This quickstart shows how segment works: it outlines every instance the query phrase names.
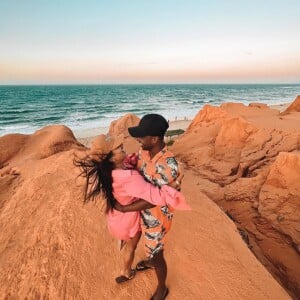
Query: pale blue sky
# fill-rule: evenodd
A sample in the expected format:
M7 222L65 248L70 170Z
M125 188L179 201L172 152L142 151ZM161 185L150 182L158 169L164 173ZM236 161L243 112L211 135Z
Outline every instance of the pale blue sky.
M209 1L143 1L6 1L0 0L0 84L15 83L81 83L160 82L294 82L300 82L300 1Z

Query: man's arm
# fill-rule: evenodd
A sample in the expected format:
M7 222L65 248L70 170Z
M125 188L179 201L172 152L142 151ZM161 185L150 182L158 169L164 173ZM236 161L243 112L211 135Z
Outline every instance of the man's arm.
M152 208L156 206L142 199L136 201L131 204L127 205L122 205L118 202L116 200L114 207L117 210L122 212L126 212L139 211Z

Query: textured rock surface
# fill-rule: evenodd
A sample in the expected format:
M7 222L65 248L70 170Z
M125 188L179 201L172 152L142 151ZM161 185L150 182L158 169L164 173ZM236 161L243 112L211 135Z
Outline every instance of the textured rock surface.
M300 294L299 219L300 199L299 195L300 181L299 153L300 145L300 113L295 113L283 116L279 116L279 111L266 107L254 105L247 107L242 104L232 103L226 103L219 107L205 106L196 116L184 135L174 143L173 150L188 166L197 172L198 176L202 179L201 190L220 205L236 223L248 240L249 246L261 261L283 285L287 287L293 296ZM214 184L214 192L211 191Z
M61 125L51 125L53 126L48 126L36 131L33 135L11 134L0 137L0 176L9 173L14 173L17 167L23 164L27 161L46 158L54 154L71 149L80 149L82 146L75 138L72 131L68 127Z
M300 246L300 165L300 150L299 152L287 153L284 152L279 154L275 161L271 166L269 174L260 191L259 198L259 205L258 210L261 215L268 219L274 228L288 236L291 239L295 246Z
M56 128L46 128L31 136L18 137L18 151L5 151L12 146L10 138L0 139L2 162L13 168L18 168L18 173L3 173L0 179L1 192L0 197L0 299L149 299L156 286L156 279L153 271L137 274L136 278L125 285L116 285L114 277L119 275L119 256L116 240L108 234L105 217L101 201L83 206L82 201L82 179L76 179L78 172L73 165L73 153L87 150L75 141L68 129ZM187 171L183 185L183 191L193 208L190 212L176 212L173 228L169 235L166 251L166 256L169 266L168 279L167 283L170 289L169 299L291 299L284 290L257 260L242 240L233 222L202 192L202 184L206 179L202 180L191 171ZM142 248L140 247L137 254L136 261L142 258ZM218 186L214 183L210 183L212 190Z
M288 108L279 114L281 115L286 115L293 112L300 112L300 95L298 95L294 101L287 107Z
M136 115L132 114L126 114L126 115L112 122L109 128L109 134L112 135L119 135L121 134L125 136L123 137L127 137L129 136L128 129L127 131L128 127L138 126L140 120Z

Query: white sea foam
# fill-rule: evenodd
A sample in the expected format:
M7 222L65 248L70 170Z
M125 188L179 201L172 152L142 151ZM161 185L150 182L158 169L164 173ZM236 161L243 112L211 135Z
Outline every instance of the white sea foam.
M0 136L9 133L32 133L39 128L52 124L64 124L75 131L83 129L108 127L111 122L130 112L140 117L147 113L160 113L170 120L189 119L193 118L205 104L219 105L223 102L239 102L247 105L251 102L259 102L273 105L290 102L300 93L300 85L285 85L171 85L131 86L71 86L65 87L53 86L41 87L37 86L33 87L0 87Z

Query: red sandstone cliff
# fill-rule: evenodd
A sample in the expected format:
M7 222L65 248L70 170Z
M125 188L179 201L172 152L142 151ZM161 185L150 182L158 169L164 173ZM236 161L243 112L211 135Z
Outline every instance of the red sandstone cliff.
M244 239L260 260L289 290L293 296L300 295L300 216L300 113L296 112L283 116L279 115L279 111L265 107L254 105L247 107L242 104L226 103L220 107L206 106L199 112L183 136L174 143L173 150L177 156L196 172L202 192L212 199L222 207L236 223Z
M76 178L78 171L73 166L73 151L86 151L84 147L77 142L69 129L63 126L52 126L41 129L32 135L8 135L0 138L0 186L1 190L0 199L0 298L7 299L148 299L156 284L153 271L138 274L133 280L123 285L116 285L113 278L118 275L119 256L115 239L108 234L101 202L83 206L82 201L82 180ZM290 299L287 294L258 261L243 242L232 221L202 192L203 188L201 178L187 170L183 187L183 191L192 207L192 212L176 212L173 228L169 235L166 251L166 257L169 265L168 282L170 289L168 299ZM136 261L142 257L142 248L138 249ZM226 164L224 172L228 169Z

